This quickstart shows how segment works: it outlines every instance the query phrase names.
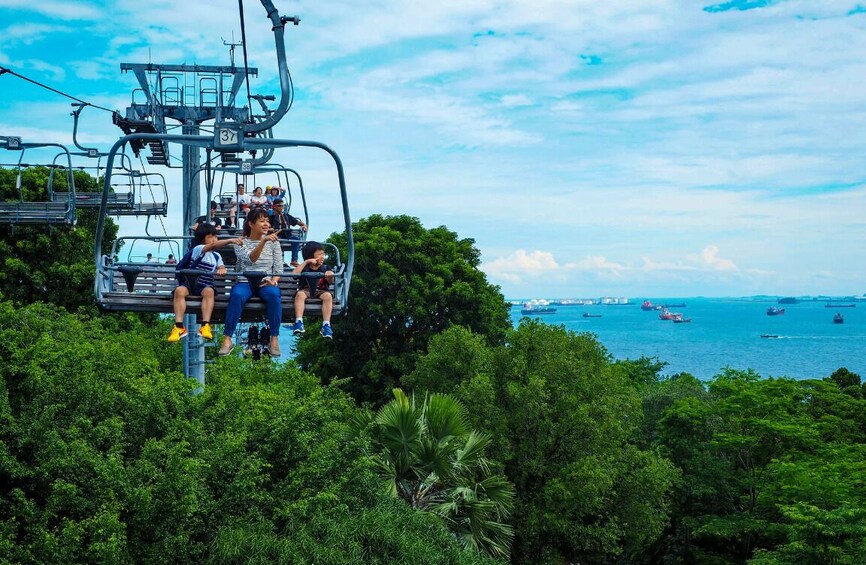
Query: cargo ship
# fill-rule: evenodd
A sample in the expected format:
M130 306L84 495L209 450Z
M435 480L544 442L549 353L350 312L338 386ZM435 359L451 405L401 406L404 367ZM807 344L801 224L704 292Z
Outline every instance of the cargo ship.
M546 300L531 300L531 301L524 303L520 313L523 315L534 315L553 314L558 310Z

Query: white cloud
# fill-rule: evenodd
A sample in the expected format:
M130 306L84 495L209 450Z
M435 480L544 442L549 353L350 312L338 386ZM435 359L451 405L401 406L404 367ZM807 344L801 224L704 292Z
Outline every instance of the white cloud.
M482 145L525 145L539 143L540 136L514 127L507 119L490 114L484 109L467 103L460 98L446 94L421 94L411 98L382 91L349 87L341 91L326 90L321 92L349 113L361 111L373 115L385 115L404 124L429 127L448 135L442 142L446 145L463 145L472 147Z
M604 256L588 256L574 263L567 263L564 268L580 270L608 270L618 272L625 270L627 267L621 264L609 261Z
M722 271L737 271L739 270L732 260L719 257L719 247L714 245L709 245L702 250L698 256L690 256L690 259L697 261L706 266L712 269Z
M71 27L32 22L27 22L19 24L14 24L0 30L0 37L3 37L5 42L16 42L25 45L29 45L44 38L47 35L55 33L67 33L73 30Z
M501 104L506 107L510 107L531 106L533 103L531 99L527 96L523 94L517 94L515 95L506 95L501 98Z
M697 267L693 265L686 265L681 262L660 260L662 261L658 261L646 256L641 257L641 263L640 271L651 272L655 271L662 272L687 271L696 271Z
M505 286L523 284L519 264L546 264L531 249L546 249L556 272L548 284L565 290L576 284L603 294L668 285L703 295L713 289L769 291L785 285L854 291L866 275L866 232L861 215L866 206L860 126L866 115L863 15L845 18L850 4L788 0L763 9L710 14L687 0L501 0L448 0L434 5L390 0L341 0L323 4L304 0L285 12L302 16L302 25L285 30L296 91L295 106L277 129L281 137L319 139L338 149L345 165L353 218L376 212L414 214L428 225L444 225L476 240L486 258L485 268ZM112 2L110 19L100 17L106 2L40 3L0 0L0 10L16 9L5 25L16 41L3 44L0 62L18 71L25 67L60 89L108 107L125 108L136 80L118 72L119 61L226 64L227 52L219 38L240 38L236 9L203 9L205 3L153 0L144 11L136 0ZM0 127L47 137L71 122L67 102L31 109L33 95L57 99L7 75L0 79ZM261 69L252 91L275 92L273 38L260 5L246 5L250 61ZM96 111L83 117L82 138L108 145L120 132ZM47 29L66 27L72 18L87 40L67 56L68 36L53 38ZM316 215L323 205L330 219L332 200L310 202ZM42 33L41 41L23 47L20 41Z
M495 280L499 279L516 284L525 284L537 279L538 275L543 273L545 277L557 277L562 276L557 273L559 266L554 258L552 253L538 250L529 252L523 249L519 249L507 256L497 258L483 264L482 268Z
M12 63L14 66L13 70L19 74L40 82L63 82L66 77L66 73L65 69L61 67L40 59L25 59L16 64Z
M70 62L68 66L72 69L76 76L81 79L90 80L112 79L117 73L117 67L109 63L100 61L79 61L75 62Z

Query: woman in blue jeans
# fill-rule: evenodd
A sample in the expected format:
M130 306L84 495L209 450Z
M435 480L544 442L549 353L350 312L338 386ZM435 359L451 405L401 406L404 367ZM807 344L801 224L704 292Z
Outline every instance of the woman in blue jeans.
M282 251L278 240L279 234L271 230L269 215L265 209L256 207L247 214L243 229L242 245L234 245L237 261L235 271L240 274L250 271L258 271L268 273L257 290L257 295L265 302L270 332L269 354L273 357L281 355L278 340L282 315L282 307L280 291L278 285L284 265ZM223 356L229 355L233 350L232 336L239 321L245 304L254 293L247 281L239 281L231 290L227 311L222 343L218 355Z

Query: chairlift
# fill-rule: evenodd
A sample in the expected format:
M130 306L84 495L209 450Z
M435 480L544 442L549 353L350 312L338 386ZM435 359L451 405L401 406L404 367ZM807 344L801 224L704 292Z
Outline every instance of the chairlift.
M118 216L150 216L154 215L167 216L168 197L166 181L163 173L153 172L144 172L133 170L115 173L111 177L118 177L117 180L112 179L112 185L114 192L109 195L109 207L116 202L115 210L109 213ZM99 193L100 200L103 193ZM148 194L144 195L146 189Z
M52 143L25 143L16 137L0 138L0 148L21 152L16 166L17 170L16 185L18 192L19 200L0 202L0 225L67 225L74 226L77 220L75 201L75 187L70 153L63 145ZM53 196L54 171L62 166L55 166L43 165L51 169L46 189L46 201L25 201L22 186L22 173L25 168L35 165L24 163L23 159L27 149L45 148L43 147L55 147L61 149L66 156L67 165L61 168L65 171L68 190L66 200L56 200Z
M116 183L114 176L114 160L120 149L132 142L156 142L214 150L217 136L206 136L138 133L125 136L116 142L108 154L95 247L96 274L94 288L97 304L106 311L132 311L169 313L173 311L172 292L176 285L176 270L172 265L147 264L134 255L120 261L116 247L104 255L102 247L105 219L110 213L108 205L111 189ZM342 258L336 246L324 243L330 264L334 264L334 282L331 289L334 297L333 314L338 315L346 310L354 261L354 244L342 163L338 155L326 145L313 141L249 138L242 140L243 151L289 148L310 148L325 151L335 162L348 246L348 257ZM210 321L217 324L224 321L231 285L242 280L249 280L254 287L253 281L264 274L235 272L232 265L227 265L227 276L216 278L215 307ZM294 322L293 302L299 277L318 278L320 274L295 275L287 263L279 278L283 301L283 323ZM253 297L246 305L242 320L256 321L265 310L264 303ZM306 304L306 315L321 315L321 301L311 298ZM200 298L189 297L187 313L199 311ZM190 236L184 234L165 238L180 241L188 241ZM206 186L212 191L212 180ZM236 171L241 175L242 166ZM235 170L227 169L230 174Z
M308 213L302 178L296 170L276 163L270 163L253 167L251 172L243 172L238 164L218 163L215 168L217 173L221 173L217 203L221 205L220 212L227 211L229 202L237 202L237 185L243 177L252 177L253 182L249 183L248 194L257 186L268 185L267 183L259 183L257 176L275 174L276 182L270 185L286 190L284 201L286 205L286 212L290 212L294 203L294 193L290 174L296 179L303 209L303 218L307 224ZM233 173L235 180L234 185L226 189L225 176ZM242 182L246 186L248 182Z
M120 213L134 209L134 194L129 190L128 192L113 192L109 197L109 207L114 215L133 215ZM76 208L99 208L101 204L102 190L97 192L76 190L75 195ZM98 163L94 166L77 166L76 169L87 172L91 169L95 171L94 177L100 182L104 168L100 164L101 158L106 155L99 153L95 156ZM132 172L133 170L131 157L125 153L120 153L121 169ZM68 192L53 190L52 195L53 201L66 201L70 196ZM74 152L70 155L92 157L91 155L81 152ZM55 157L54 162L63 155L61 152Z

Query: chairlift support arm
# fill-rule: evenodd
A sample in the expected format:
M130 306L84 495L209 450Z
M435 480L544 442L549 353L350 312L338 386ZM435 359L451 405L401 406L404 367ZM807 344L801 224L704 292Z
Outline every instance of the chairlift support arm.
M271 0L261 0L271 22L275 41L281 92L279 105L266 119L259 123L245 124L244 132L257 133L270 129L276 125L288 110L290 99L290 85L284 37L285 24L290 22L297 26L300 22L300 18L296 16L290 17L281 17L278 11Z
M82 146L77 139L77 134L79 119L81 113L85 107L91 105L88 103L83 103L75 102L71 104L74 109L71 114L74 120L73 125L73 141L74 145L86 153L88 157L99 157L99 152L97 148L90 148Z

